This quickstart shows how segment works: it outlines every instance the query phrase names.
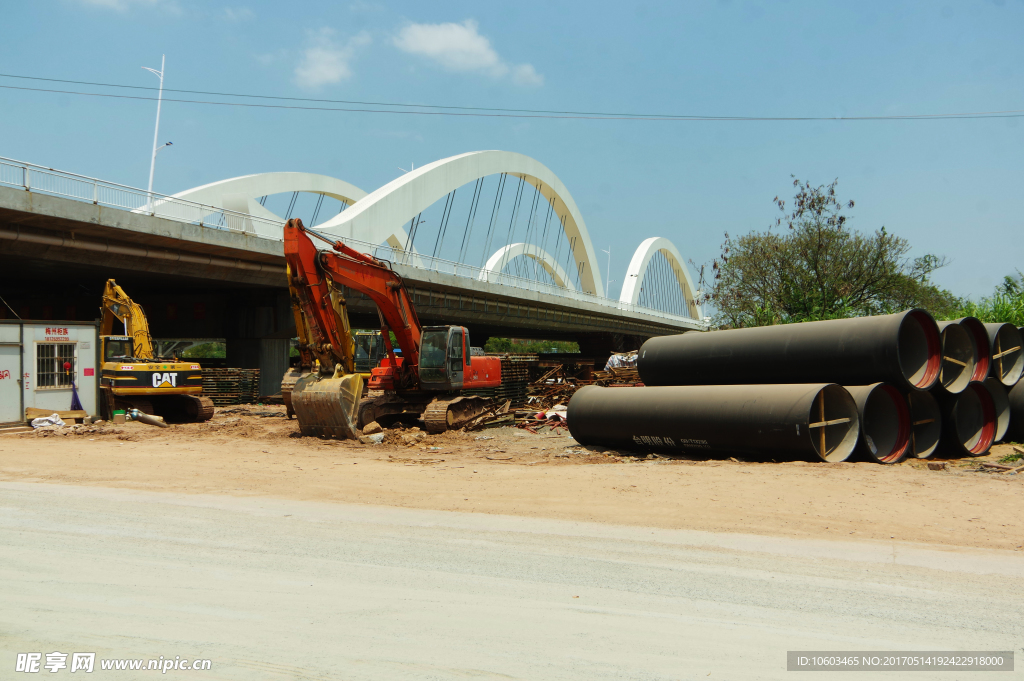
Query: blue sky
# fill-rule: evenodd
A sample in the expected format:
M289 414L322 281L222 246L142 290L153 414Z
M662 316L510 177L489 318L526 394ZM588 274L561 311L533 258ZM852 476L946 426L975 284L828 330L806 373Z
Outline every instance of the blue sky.
M140 66L159 67L160 55L167 54L166 87L302 97L538 109L756 116L824 116L893 115L1024 109L1024 1L996 2L533 2L497 3L347 2L196 2L189 0L42 0L6 4L0 26L0 73L148 86L157 81ZM160 137L175 144L159 156L154 189L168 194L227 177L272 170L300 170L337 176L369 191L395 178L402 168L477 149L509 149L537 158L559 175L578 202L598 250L613 244L612 289L617 289L633 249L647 236L666 236L698 264L716 256L723 236L766 228L777 216L771 198L792 196L790 174L822 184L838 178L841 197L857 201L852 226L862 230L885 228L912 241L917 255L932 251L953 261L935 278L958 295L984 296L1007 274L1023 266L1021 193L1024 123L1020 118L927 121L673 122L461 118L226 108L165 102ZM155 104L0 89L0 155L138 186L146 184ZM45 86L0 77L0 85Z

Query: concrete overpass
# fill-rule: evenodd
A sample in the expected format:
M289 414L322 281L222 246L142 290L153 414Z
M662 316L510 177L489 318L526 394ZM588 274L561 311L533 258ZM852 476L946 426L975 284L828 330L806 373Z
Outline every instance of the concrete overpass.
M0 287L6 302L24 318L95 319L103 281L113 276L145 307L155 337L224 338L227 343L227 365L263 368L263 393L276 392L275 382L287 362L288 340L296 335L286 292L282 243L254 230L228 229L169 217L120 208L40 190L40 186L0 186ZM456 267L448 271L418 253L393 251L389 258L411 288L421 320L428 324L459 323L468 327L474 344L482 345L490 335L578 341L584 354L595 355L637 347L645 338L699 328L698 321L574 291L520 282L498 271L482 276ZM372 328L378 324L375 305L367 298L349 290L347 299L355 327Z

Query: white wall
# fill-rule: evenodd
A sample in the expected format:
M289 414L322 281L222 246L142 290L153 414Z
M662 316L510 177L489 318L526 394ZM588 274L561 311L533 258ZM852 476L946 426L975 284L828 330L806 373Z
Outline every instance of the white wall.
M37 349L41 343L71 343L75 345L75 365L74 380L82 406L89 415L98 415L97 391L100 369L96 362L97 344L97 329L94 324L61 322L25 322L22 352L24 370L23 381L24 406L58 411L71 409L72 390L68 388L41 388L36 385Z
M19 380L21 371L21 351L19 343L20 337L18 324L0 324L0 424L12 423L21 421L24 417L21 407L21 384Z

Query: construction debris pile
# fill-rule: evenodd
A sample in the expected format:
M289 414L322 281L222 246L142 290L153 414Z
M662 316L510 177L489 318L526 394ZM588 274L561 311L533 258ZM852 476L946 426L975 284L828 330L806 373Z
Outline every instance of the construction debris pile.
M582 372L580 368L570 365L561 364L548 370L529 384L526 406L536 411L548 409L560 403L567 404L575 392L584 385L589 385L594 382L580 378L578 374Z
M764 456L803 453L831 462L844 461L856 452L863 458L890 465L908 457L927 458L933 454L981 456L1003 437L1020 437L1024 426L1024 387L1018 383L1024 366L1021 332L1009 324L982 324L972 317L938 325L926 311L917 309L891 315L677 335L649 339L640 350L636 371L645 387L582 387L567 408L570 432L581 444L650 449L670 453L740 453Z
M637 351L624 353L613 353L607 363L604 371L594 371L588 366L572 363L560 363L553 367L543 367L543 373L525 385L523 391L516 390L516 396L523 394L525 399L509 400L509 406L502 411L499 407L488 411L467 427L471 430L493 425L512 425L536 432L537 428L546 427L557 432L566 426L567 406L575 393L584 386L593 385L642 386L636 367ZM513 380L521 380L522 373L513 374ZM506 379L503 372L503 384Z
M611 355L603 371L594 371L595 385L630 385L637 386L642 385L637 367L638 350L626 353L616 353Z

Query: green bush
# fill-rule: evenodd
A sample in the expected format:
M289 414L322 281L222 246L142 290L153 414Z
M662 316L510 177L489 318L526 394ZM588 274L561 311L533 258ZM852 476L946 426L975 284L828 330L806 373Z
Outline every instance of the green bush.
M210 342L195 345L185 350L181 354L182 358L226 358L226 345L222 342Z
M505 338L490 337L484 346L484 350L489 353L514 354L559 353L579 353L579 343L568 341L525 340Z
M1016 276L1009 275L1005 277L1003 283L998 286L991 296L983 298L977 302L965 299L960 300L956 308L937 318L944 319L954 319L966 316L973 316L986 323L1008 323L1018 327L1024 326L1024 274L1018 270Z

